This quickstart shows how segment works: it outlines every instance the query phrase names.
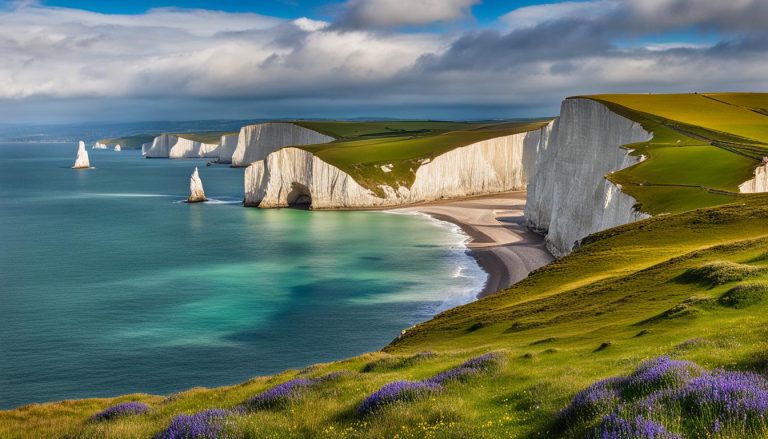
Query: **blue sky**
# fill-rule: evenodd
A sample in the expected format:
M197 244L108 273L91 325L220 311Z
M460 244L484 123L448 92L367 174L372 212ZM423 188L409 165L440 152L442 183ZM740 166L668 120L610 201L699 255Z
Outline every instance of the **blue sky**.
M570 95L623 92L764 91L768 88L768 0L582 0L578 1L486 0L286 0L260 1L208 0L176 1L0 0L0 120L11 122L59 122L202 119L395 117L457 119L532 117L557 114L560 101Z
M71 0L45 0L44 4L57 7L77 8L105 13L126 14L139 14L158 7L196 8L236 12L250 12L285 18L297 18L309 15L317 18L332 19L333 11L343 7L344 1L304 0L201 0L175 1L136 0L126 1ZM505 13L517 8L534 4L549 3L557 3L558 1L548 2L529 0L486 0L473 7L472 13L479 23L490 23Z

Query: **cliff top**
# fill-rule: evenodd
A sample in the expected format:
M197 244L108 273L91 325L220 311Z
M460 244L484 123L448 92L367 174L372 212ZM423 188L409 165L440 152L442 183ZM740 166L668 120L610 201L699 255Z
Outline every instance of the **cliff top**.
M349 134L358 133L358 137L347 140L341 140L325 144L300 146L298 147L316 155L324 161L339 168L351 176L361 185L379 193L381 183L395 188L402 186L410 187L415 178L416 170L425 162L454 149L489 139L536 130L547 124L548 121L500 122L492 123L400 122L398 126L387 123L333 123L333 132ZM308 127L316 125L301 125Z
M768 93L708 93L704 94L679 94L657 95L652 94L600 95L574 97L593 100L604 104L614 112L640 124L654 136L650 141L625 146L634 151L633 155L647 158L642 163L612 174L608 178L637 200L642 211L652 214L682 212L691 209L719 205L735 201L738 197L739 185L752 178L755 169L763 163L763 158L768 155Z

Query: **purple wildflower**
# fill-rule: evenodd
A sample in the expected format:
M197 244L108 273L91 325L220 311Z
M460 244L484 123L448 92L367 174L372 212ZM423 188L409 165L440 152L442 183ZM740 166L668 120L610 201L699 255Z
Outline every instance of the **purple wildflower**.
M471 358L457 368L463 368L479 370L488 370L494 367L498 362L500 358L500 354L495 352L491 352L477 357Z
M248 400L245 404L250 408L255 410L276 408L299 396L309 387L315 383L315 380L302 378L295 378L272 388L261 393Z
M561 411L558 416L562 420L568 424L590 420L598 416L604 416L615 408L619 401L620 391L626 383L626 379L619 377L615 377L598 381L575 395L570 405Z
M676 398L687 412L694 415L699 414L715 415L719 422L742 422L764 424L766 415L768 415L768 381L756 374L743 372L726 372L722 371L711 374L705 374L694 380L677 394Z
M374 411L383 406L400 401L408 401L413 400L426 393L438 390L440 386L439 384L427 381L396 381L386 385L366 398L361 405L358 410L359 415L364 416Z
M467 379L477 375L479 370L460 366L440 373L424 381L425 382L433 383L441 385L455 381L466 381Z
M216 439L221 438L228 417L234 414L232 411L220 409L210 409L190 415L183 414L174 417L166 430L155 436L155 439Z
M703 374L704 370L693 362L673 360L666 356L664 356L648 361L642 364L627 378L624 392L626 397L636 397L650 394L656 391L664 389L673 389L683 387L694 378Z
M124 416L129 416L138 415L146 413L150 410L149 406L143 403L137 402L127 402L112 406L92 416L91 420L96 421L105 421Z
M651 420L645 419L641 416L638 416L633 419L626 419L614 413L612 413L604 418L600 425L595 429L593 437L601 439L680 439L679 435L670 432L662 425Z

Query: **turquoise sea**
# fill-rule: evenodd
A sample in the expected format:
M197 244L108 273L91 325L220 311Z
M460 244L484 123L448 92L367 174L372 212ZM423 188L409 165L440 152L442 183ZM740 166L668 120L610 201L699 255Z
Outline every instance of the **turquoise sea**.
M142 160L139 151L89 151L94 170L70 170L77 149L75 144L0 144L0 409L36 402L72 398L110 396L135 392L166 394L192 387L233 384L258 375L339 359L383 347L406 327L426 319L443 309L469 301L482 287L486 275L465 252L462 236L455 227L425 217L377 212L316 212L290 209L264 210L241 207L243 170L220 166L205 167L205 161ZM193 166L198 166L210 203L190 205L184 203Z

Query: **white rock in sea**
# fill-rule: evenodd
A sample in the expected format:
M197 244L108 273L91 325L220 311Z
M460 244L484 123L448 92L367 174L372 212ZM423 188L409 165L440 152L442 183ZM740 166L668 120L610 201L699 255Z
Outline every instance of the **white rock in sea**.
M768 157L764 157L762 165L758 166L754 171L754 177L751 179L743 183L739 187L739 192L744 193L753 193L768 192Z
M121 146L122 145L118 144L114 147L114 151L119 152L122 150Z
M192 203L203 202L207 201L197 167L195 167L190 179L190 194L187 200L188 203Z
M262 123L242 127L238 136L237 145L232 154L231 160L232 166L243 167L255 162L266 158L268 154L287 146L293 146L326 143L336 140L334 138L292 123Z
M538 154L528 189L525 217L529 227L546 234L548 249L557 257L563 256L571 252L578 241L593 233L649 217L650 216L635 209L636 200L605 178L609 173L630 167L643 159L631 155L621 146L648 140L653 136L638 123L618 115L602 104L591 99L566 99L562 104L560 117L555 121L549 141Z
M93 144L92 149L107 149L107 145L104 144L97 141Z
M537 152L546 141L549 133L549 126L534 131L490 139L455 149L423 163L417 170L414 182L410 187L380 186L383 197L362 186L340 169L323 161L311 153L298 148L283 148L250 165L245 171L245 205L267 208L282 207L309 202L312 209L391 207L445 198L454 198L525 189L528 179L528 171L533 165Z
M142 156L146 156L147 154L147 152L152 145L152 142L150 142L142 144L141 151Z
M85 147L85 143L83 141L79 141L76 159L74 165L71 167L74 169L86 169L90 168L89 158L88 153Z

